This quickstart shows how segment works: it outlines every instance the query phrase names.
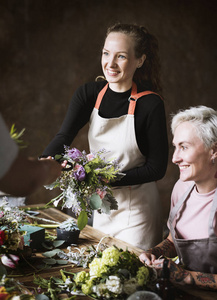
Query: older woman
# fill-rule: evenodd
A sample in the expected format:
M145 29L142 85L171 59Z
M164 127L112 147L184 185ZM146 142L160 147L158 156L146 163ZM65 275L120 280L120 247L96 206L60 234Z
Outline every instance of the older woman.
M204 106L192 107L179 113L173 117L171 126L173 135L174 152L172 161L179 167L180 173L180 178L175 185L172 193L170 214L168 224L170 231L169 236L164 241L140 255L140 259L148 265L152 265L158 269L162 268L163 261L160 256L172 257L179 256L180 261L185 267L176 264L170 260L170 277L171 281L182 284L189 284L198 286L204 288L217 289L217 225L216 221L217 201L217 111Z

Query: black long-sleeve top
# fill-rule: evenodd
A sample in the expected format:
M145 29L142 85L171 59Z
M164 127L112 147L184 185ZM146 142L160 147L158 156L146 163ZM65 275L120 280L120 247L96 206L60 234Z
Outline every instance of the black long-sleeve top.
M141 152L146 158L145 165L125 171L126 175L119 181L115 182L114 186L132 185L155 181L161 179L165 174L168 161L168 143L164 102L158 95L152 94L141 97L137 101L136 108L134 113L135 119L135 123L136 139ZM43 156L59 154L64 153L64 145L70 146L77 133L89 120L99 92L105 85L106 81L88 83L77 89L72 98L66 115L61 127L57 134L44 151ZM131 89L125 92L121 93L114 92L108 87L100 106L99 111L100 117L109 118L119 117L127 114L129 105L128 99L131 93ZM145 89L137 85L137 92L141 92Z

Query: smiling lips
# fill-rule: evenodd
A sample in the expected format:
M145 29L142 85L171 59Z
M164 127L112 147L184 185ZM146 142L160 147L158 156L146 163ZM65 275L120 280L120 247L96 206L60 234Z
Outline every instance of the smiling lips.
M182 170L186 169L190 166L189 165L185 165L181 166L179 164L179 169Z
M120 72L116 71L107 70L107 74L110 76L115 76L119 74L119 73Z

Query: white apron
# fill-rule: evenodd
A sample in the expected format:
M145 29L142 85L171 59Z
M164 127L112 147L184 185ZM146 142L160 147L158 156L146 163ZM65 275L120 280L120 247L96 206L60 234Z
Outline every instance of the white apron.
M112 211L110 215L94 212L93 227L105 233L145 250L158 244L162 239L161 206L157 187L155 182L145 183L145 184L117 187L113 188L113 194L118 203L118 211ZM145 158L138 148L135 132L134 119L134 112L137 98L132 99L133 95L136 94L137 87L134 83L133 85L129 107L128 114L117 118L108 119L100 117L98 111L101 101L107 89L108 83L100 92L97 99L95 107L90 118L90 125L88 134L88 138L91 151L97 151L103 148L107 150L106 159L110 158L117 159L122 166L121 171L123 172L132 168L142 166L145 162ZM153 92L144 92L136 95L142 96Z

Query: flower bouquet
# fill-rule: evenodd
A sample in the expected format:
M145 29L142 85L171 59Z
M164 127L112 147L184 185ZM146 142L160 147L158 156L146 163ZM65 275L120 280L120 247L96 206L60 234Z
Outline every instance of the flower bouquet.
M63 192L47 204L48 207L52 202L56 208L62 200L62 208L71 208L77 219L78 228L81 230L86 226L88 219L92 214L93 210L96 210L101 213L109 214L111 210L118 210L117 200L112 196L111 183L122 178L124 174L120 172L120 166L116 160L106 161L103 155L106 151L105 150L101 150L95 153L86 154L85 150L82 152L75 148L69 149L71 148L65 146L65 154L62 156L58 155L54 156L56 160L61 161L67 160L71 167L62 172L61 176L52 184L48 186L44 186L48 189L60 188Z
M38 285L39 287L43 285L46 289L49 286L57 292L56 297L58 297L58 292L65 292L70 299L70 295L86 295L91 298L96 299L116 299L123 300L138 290L145 290L150 289L151 286L156 279L156 275L150 267L143 265L136 254L127 250L123 250L115 246L105 247L103 250L95 249L94 254L87 255L85 261L89 261L88 266L89 270L87 271L83 270L78 273L71 273L67 271L61 270L60 271L62 278L60 279L51 281L50 279L46 280L39 276L35 278L34 283ZM83 262L84 253L77 254L77 262Z
M89 265L89 272L83 271L76 274L74 279L75 285L75 290L80 291L84 294L99 299L126 299L126 297L132 294L138 289L146 289L146 286L150 278L148 267L144 266L136 255L126 250L119 249L115 246L111 246L103 251L101 257L95 257Z
M2 207L1 205L0 210L0 255L2 264L7 266L11 268L15 268L19 260L19 254L21 254L25 247L24 242L24 236L27 232L20 230L20 222L27 220L24 212L19 210L19 208L15 207L10 207L10 206L6 199L3 199ZM0 266L1 273L6 273L3 266Z

